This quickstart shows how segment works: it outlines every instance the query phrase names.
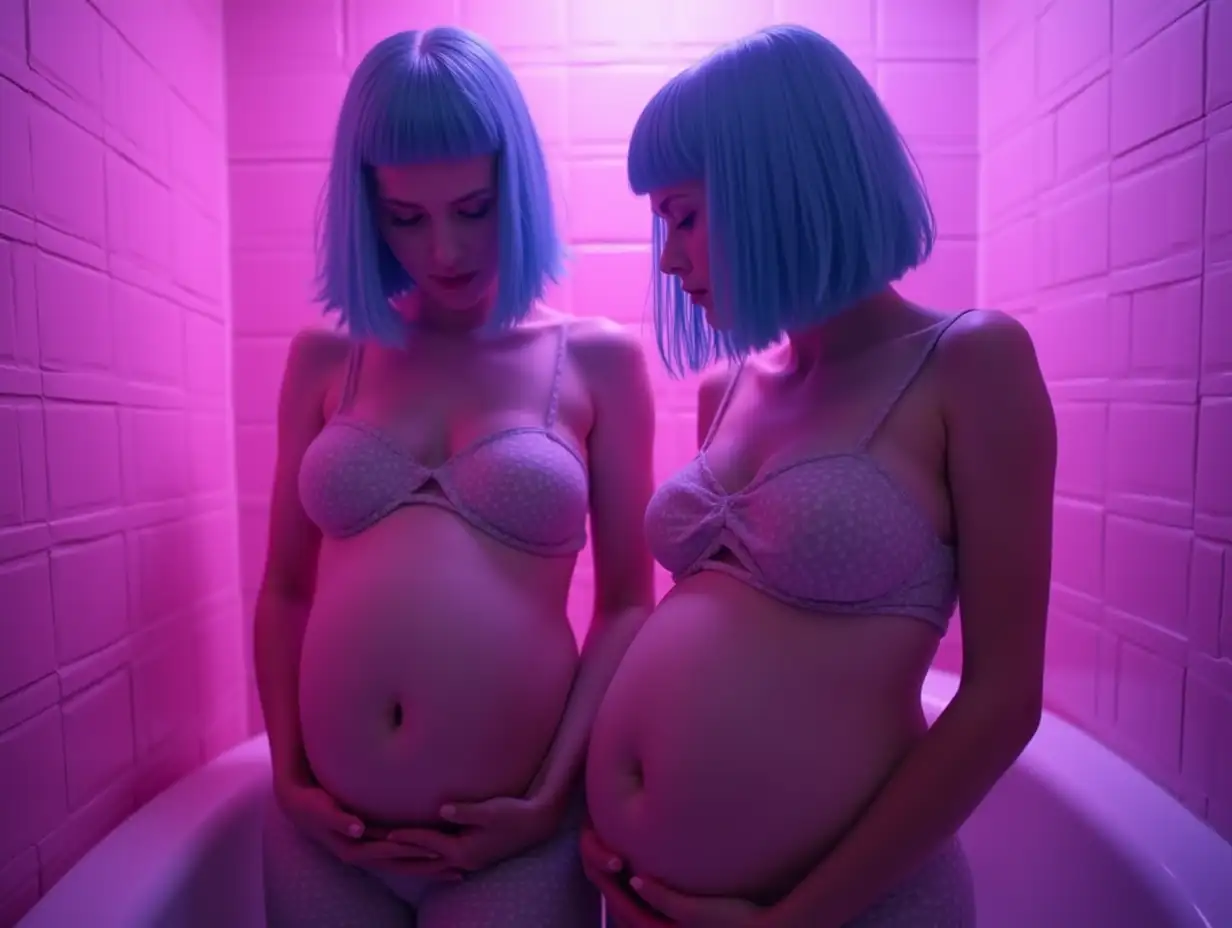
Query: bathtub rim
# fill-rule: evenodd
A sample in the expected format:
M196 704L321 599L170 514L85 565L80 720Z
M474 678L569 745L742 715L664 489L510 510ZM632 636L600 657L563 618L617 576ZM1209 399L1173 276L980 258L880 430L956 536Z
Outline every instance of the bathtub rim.
M123 821L91 849L28 911L15 928L60 928L81 922L83 904L98 910L98 926L157 925L169 893L183 885L197 860L192 849L204 847L235 818L254 806L253 797L268 788L270 769L267 738L263 733L240 742L172 784Z
M1196 915L1210 927L1232 923L1232 846L1161 787L1085 732L1047 711L1034 738L1017 763L1109 840L1155 892L1191 920ZM269 788L270 771L267 736L259 734L239 743L175 783L135 812L90 850L27 912L17 928L62 928L78 915L83 899L93 899L118 924L146 924L194 863L190 848L201 847L259 793ZM931 670L923 687L922 702L931 718L943 710L957 690L958 677L945 671Z
M1046 710L1034 737L1015 764L1051 791L1100 835L1106 836L1125 863L1183 918L1209 927L1232 924L1232 846L1161 786L1088 733ZM948 671L930 670L923 687L922 702L930 720L944 709L957 691L959 678Z

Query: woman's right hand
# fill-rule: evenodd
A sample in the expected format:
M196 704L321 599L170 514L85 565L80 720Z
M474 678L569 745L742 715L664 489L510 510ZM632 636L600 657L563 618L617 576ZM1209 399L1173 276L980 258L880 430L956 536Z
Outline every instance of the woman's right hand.
M298 781L284 784L275 789L275 796L282 810L300 830L326 848L338 858L351 865L398 875L445 881L461 880L461 872L440 860L435 852L406 843L389 841L386 837L372 834L361 819L343 809L326 790L313 783Z

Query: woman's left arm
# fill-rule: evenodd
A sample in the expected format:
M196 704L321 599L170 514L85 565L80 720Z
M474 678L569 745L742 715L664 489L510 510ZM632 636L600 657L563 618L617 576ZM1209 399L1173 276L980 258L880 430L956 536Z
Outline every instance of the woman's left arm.
M590 481L590 514L596 602L572 689L559 729L529 798L560 810L574 789L585 760L591 726L605 692L623 656L654 604L654 569L643 531L644 513L654 486L653 462L655 410L648 368L639 338L624 328L600 320L587 320L570 342L591 393L594 419L588 442Z
M1045 631L1049 595L1056 440L1054 412L1029 334L1015 319L999 312L980 312L956 323L939 344L937 358L947 439L947 465L956 529L962 636L962 671L957 694L915 748L906 756L849 832L801 884L760 920L767 926L839 926L854 918L918 866L962 825L1035 734L1042 711Z

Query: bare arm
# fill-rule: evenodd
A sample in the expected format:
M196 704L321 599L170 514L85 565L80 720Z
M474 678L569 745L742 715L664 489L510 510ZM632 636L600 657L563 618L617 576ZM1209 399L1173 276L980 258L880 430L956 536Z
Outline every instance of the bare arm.
M305 623L314 592L321 533L301 509L298 492L298 472L304 450L322 428L325 387L331 365L344 348L337 337L321 332L302 332L292 340L280 390L277 413L277 454L272 492L267 558L254 616L254 659L257 687L269 737L275 781L306 780L311 778L302 743L298 705L299 665Z
M1056 434L1054 413L1028 333L1014 319L999 313L983 313L957 323L939 347L949 478L956 521L963 639L963 664L959 691L919 744L907 755L845 838L763 922L768 925L824 927L846 924L907 875L965 821L1034 735L1041 715L1046 615L1049 597Z
M596 417L588 443L590 465L592 546L595 566L596 595L594 612L565 714L543 769L538 793L556 805L569 794L583 766L590 730L600 702L627 649L654 604L653 562L643 534L643 516L653 488L654 406L648 371L640 344L635 337L608 324L577 339L578 350L587 353L582 365L592 393Z

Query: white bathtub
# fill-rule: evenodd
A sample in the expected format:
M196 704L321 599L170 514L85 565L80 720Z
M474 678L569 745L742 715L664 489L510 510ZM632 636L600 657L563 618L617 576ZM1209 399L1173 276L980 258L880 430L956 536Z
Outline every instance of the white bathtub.
M982 928L1225 928L1232 925L1232 848L1161 789L1083 733L1055 718L1047 717L1021 760L996 788L965 828L965 842L975 867ZM29 913L18 928L223 928L256 928L263 925L259 841L261 809L268 796L269 769L266 742L259 737L238 746L147 804L89 853ZM926 686L925 705L934 717L952 696L955 678L934 671Z

